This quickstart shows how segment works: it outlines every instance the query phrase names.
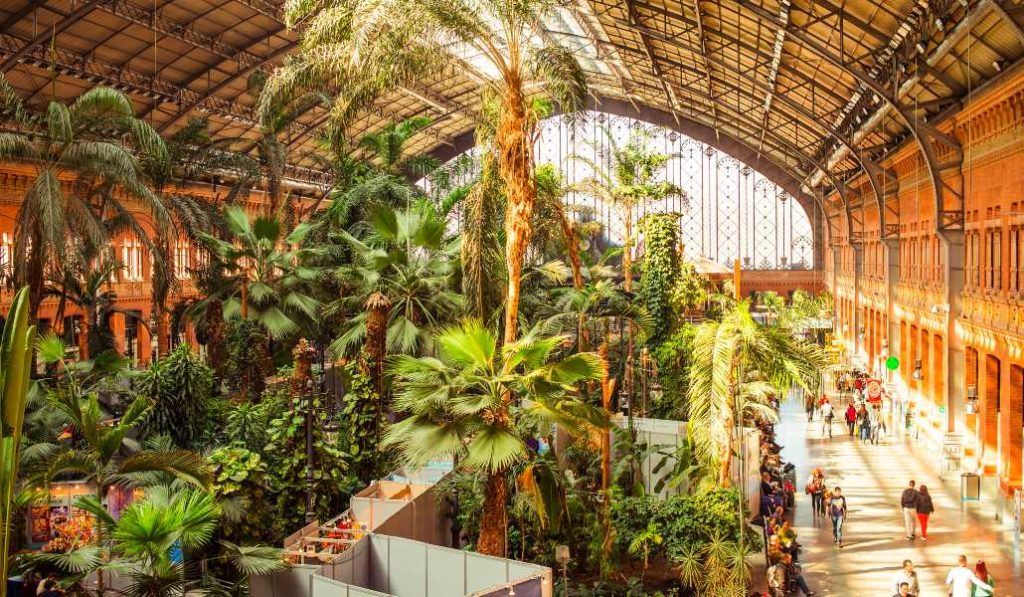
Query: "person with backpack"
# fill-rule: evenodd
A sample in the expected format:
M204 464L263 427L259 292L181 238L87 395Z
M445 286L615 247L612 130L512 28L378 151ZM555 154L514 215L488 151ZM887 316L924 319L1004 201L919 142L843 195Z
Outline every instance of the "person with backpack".
M826 426L828 430L828 436L832 438L832 424L834 413L832 405L826 397L823 402L820 409L822 424L822 435L824 437Z
M926 486L922 484L918 491L916 506L916 515L921 529L923 541L927 541L927 532L929 516L935 511L933 504L932 499Z
M843 547L842 536L842 531L843 525L848 514L847 503L846 499L842 494L840 487L835 487L829 500L828 509L832 521L834 541L840 549Z
M857 412L855 406L851 403L848 407L845 413L845 420L848 426L849 432L849 436L852 437L854 436L855 427L857 419Z
M859 425L860 439L862 445L867 442L870 436L871 423L869 414L867 408L862 405L857 416L857 421Z
M907 539L912 541L915 537L916 531L916 522L917 506L919 495L915 488L915 481L910 479L908 487L901 493L900 503L902 511Z
M825 488L824 475L820 468L815 468L805 487L806 493L811 496L812 509L814 517L821 515L824 516L824 494Z

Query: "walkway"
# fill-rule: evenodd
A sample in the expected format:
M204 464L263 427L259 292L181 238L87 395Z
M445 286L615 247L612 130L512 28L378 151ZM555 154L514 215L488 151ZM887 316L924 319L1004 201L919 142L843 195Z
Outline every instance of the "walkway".
M1014 564L1014 549L1019 554L1020 544L1015 544L1013 534L984 513L992 510L991 504L975 503L962 507L959 498L959 478L939 481L936 458L899 436L890 436L884 445L863 445L847 436L845 424L834 424L833 438L821 437L821 422L808 423L799 400L790 399L782 406L782 418L777 435L784 448L782 455L797 467L798 489L794 523L804 550L801 556L805 578L819 595L881 597L892 596L892 580L903 559L912 559L918 570L924 597L946 596L944 582L948 569L956 563L958 554L966 554L972 567L976 559L984 559L997 582L997 596L1024 596L1024 575L1019 564ZM810 470L817 465L825 470L829 486L839 485L849 500L850 516L844 530L844 549L839 549L832 543L830 522L812 517L809 496L801 492ZM929 523L929 541L906 541L898 499L910 478L926 485L932 493L936 511Z

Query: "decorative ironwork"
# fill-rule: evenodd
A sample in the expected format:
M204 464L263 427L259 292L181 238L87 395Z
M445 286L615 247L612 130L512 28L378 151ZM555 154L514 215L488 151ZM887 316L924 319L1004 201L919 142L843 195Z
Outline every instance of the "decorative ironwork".
M750 166L695 140L671 130L628 117L592 112L581 124L558 117L541 122L536 151L537 162L556 164L568 184L579 182L592 175L590 167L581 160L572 159L573 154L584 157L603 168L610 168L613 155L612 141L620 147L642 131L650 137L649 143L653 149L673 156L664 170L664 178L685 190L685 197L674 197L642 205L633 216L637 222L647 213L680 212L680 237L687 260L705 258L731 268L737 258L744 269L811 269L813 265L813 230L807 214L798 201L790 201L790 195ZM604 205L592 197L571 193L565 198L568 205L582 204L591 207L604 228L605 242L621 246L623 226L613 206ZM461 185L476 176L475 168L461 168L451 182Z

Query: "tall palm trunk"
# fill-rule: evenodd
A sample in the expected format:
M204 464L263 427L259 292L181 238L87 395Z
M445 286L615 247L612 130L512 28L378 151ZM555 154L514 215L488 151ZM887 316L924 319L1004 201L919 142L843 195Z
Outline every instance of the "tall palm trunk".
M225 352L224 341L225 328L222 305L218 300L212 300L207 307L205 315L207 336L207 357L208 363L219 376L223 376L225 366L227 361Z
M505 538L507 518L506 507L508 492L505 470L490 474L486 480L480 527L480 532L476 547L477 552L487 555L503 557L506 552Z
M44 296L45 284L45 266L43 258L42 233L37 222L32 227L31 236L31 245L28 250L25 271L25 280L19 281L19 285L27 285L29 289L29 312L30 320L34 325L38 320L39 309Z
M508 345L518 339L518 316L521 280L523 263L532 232L531 221L536 198L536 189L533 170L533 150L521 80L513 78L507 81L507 91L502 103L502 115L496 138L499 156L499 171L506 190L507 202L505 223L506 237L507 283L503 342Z
M165 357L170 351L170 314L163 308L159 308L155 316L156 321L157 343L158 356L161 358Z
M367 300L365 306L367 311L366 328L366 337L364 343L364 349L370 360L369 374L376 394L376 419L377 423L376 436L380 438L380 422L383 418L384 410L384 387L383 382L385 361L387 350L386 342L388 318L392 303L385 295L379 292L375 292Z
M561 230L566 244L567 252L569 256L572 273L574 288L578 293L583 287L582 267L577 240L570 221L566 215L560 204L557 209ZM585 311L578 316L578 348L581 352L588 350L588 341L586 337L586 315Z

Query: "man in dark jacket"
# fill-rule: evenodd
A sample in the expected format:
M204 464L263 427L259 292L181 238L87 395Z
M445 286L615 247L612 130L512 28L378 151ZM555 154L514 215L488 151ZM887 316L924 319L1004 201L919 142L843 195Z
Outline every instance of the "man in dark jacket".
M916 524L917 504L919 495L915 488L915 481L910 479L909 486L902 492L900 502L903 514L906 536L907 540L914 540L916 532Z

